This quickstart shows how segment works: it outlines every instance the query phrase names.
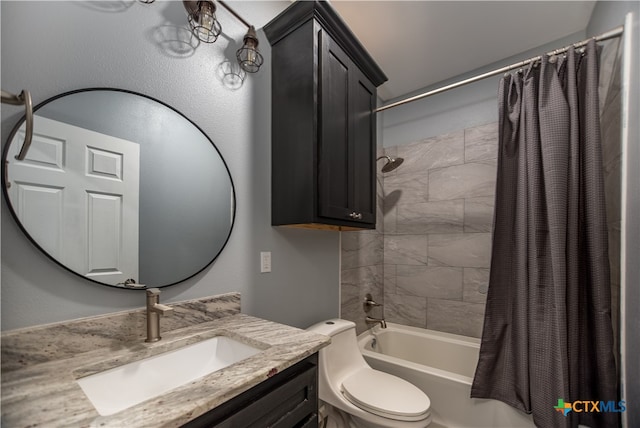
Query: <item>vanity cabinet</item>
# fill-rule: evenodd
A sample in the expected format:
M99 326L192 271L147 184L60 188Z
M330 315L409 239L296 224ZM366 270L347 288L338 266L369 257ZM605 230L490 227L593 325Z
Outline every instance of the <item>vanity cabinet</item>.
M227 428L245 428L256 427L289 428L318 427L318 374L317 367L319 354L315 353L311 356L275 375L249 390L184 425L183 428L208 428L212 427Z
M263 28L271 45L272 77L272 224L335 229L375 228L376 218L376 88L388 79L330 5L325 2L306 1L296 2Z

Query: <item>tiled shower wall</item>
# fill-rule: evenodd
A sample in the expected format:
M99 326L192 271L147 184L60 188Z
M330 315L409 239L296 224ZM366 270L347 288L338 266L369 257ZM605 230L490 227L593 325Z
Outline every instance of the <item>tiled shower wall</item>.
M357 322L359 332L365 329L362 300L367 292L372 294L375 300L384 304L384 308L373 308L371 315L385 317L387 321L478 337L481 333L489 267L496 168L497 124L491 123L405 145L387 148L385 154L405 158L404 163L396 170L378 177L383 223L373 232L346 232L342 234L342 317Z
M385 175L383 184L384 200L384 310L386 319L392 322L477 337L481 335L489 270L497 153L497 123L493 123L443 135L412 144L388 148L386 153L406 159L404 164L393 173Z

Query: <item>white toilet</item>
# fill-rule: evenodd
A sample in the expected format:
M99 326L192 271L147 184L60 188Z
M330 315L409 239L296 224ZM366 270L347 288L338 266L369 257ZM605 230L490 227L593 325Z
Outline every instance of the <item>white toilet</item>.
M357 345L354 322L340 319L333 319L310 326L308 330L331 337L331 344L319 351L319 399L329 405L328 414L338 420L337 427L380 428L422 428L428 426L431 421L430 401L427 395L411 383L392 375L371 368L364 359Z

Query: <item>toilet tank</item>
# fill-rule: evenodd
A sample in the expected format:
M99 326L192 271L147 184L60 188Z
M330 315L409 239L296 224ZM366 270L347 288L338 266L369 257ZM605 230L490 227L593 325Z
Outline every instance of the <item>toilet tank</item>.
M328 382L334 385L334 387L341 385L345 377L362 368L369 367L362 355L358 346L355 331L355 323L341 319L331 319L311 326L307 330L326 335L331 337L331 344L321 349L319 353L320 376L325 376Z

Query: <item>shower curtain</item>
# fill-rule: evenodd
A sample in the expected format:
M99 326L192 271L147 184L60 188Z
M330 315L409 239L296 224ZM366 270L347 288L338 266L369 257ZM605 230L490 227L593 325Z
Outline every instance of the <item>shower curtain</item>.
M499 153L490 280L479 360L471 392L471 397L497 399L533 415L534 423L540 427L573 427L583 424L593 427L619 427L619 412L611 319L608 250L601 153L598 90L598 47L592 39L581 53L572 48L562 57L545 57L538 63L523 71L505 76L501 81L499 91ZM607 402L609 412L596 412L591 402Z

